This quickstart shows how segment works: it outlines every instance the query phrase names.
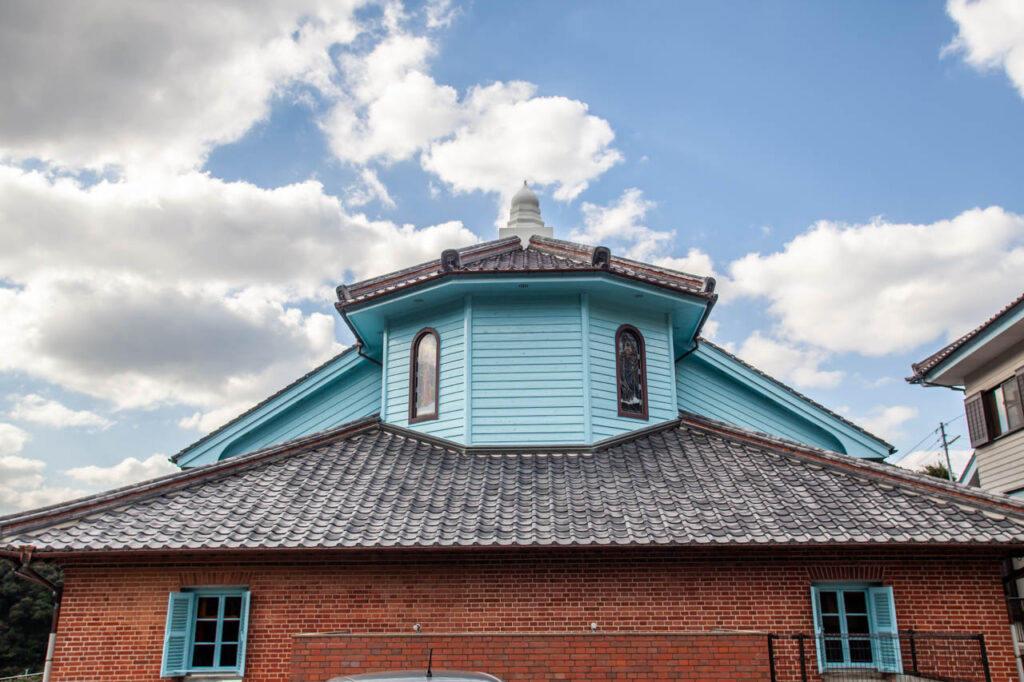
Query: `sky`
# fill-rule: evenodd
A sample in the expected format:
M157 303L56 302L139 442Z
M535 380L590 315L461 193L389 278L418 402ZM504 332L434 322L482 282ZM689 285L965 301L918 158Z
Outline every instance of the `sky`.
M1017 0L882 3L750 2L409 2L341 0L146 3L107 1L0 3L0 288L0 513L42 505L174 471L170 456L353 342L333 308L334 286L435 258L441 250L496 238L512 192L529 179L556 237L606 245L615 253L718 279L720 298L705 332L714 341L898 446L893 460L913 469L938 458L938 423L948 422L955 469L968 457L960 393L905 384L911 365L985 320L1024 290L1024 5Z

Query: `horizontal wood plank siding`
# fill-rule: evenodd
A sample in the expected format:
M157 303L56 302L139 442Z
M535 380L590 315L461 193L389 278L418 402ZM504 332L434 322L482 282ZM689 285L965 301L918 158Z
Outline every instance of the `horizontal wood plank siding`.
M443 308L430 310L415 316L391 321L388 334L386 399L387 411L386 421L425 433L462 442L464 431L464 416L465 394L464 390L465 360L463 320L464 316L463 303L459 301ZM416 334L425 327L435 328L440 338L439 418L410 424L408 418L411 344Z
M362 366L355 368L294 405L281 414L249 431L228 445L220 455L222 459L297 438L378 413L380 409L382 372L380 367L367 361Z
M584 443L581 321L578 296L514 300L474 296L472 323L472 424L473 444Z
M980 484L984 489L1004 493L1024 488L1024 431L1018 431L998 438L991 442L976 449L976 453ZM992 390L1001 383L1014 377L1016 370L1024 366L1024 345L1013 352L1007 353L996 362L990 363L980 370L966 377L966 396L981 391Z
M791 411L727 376L705 362L696 354L690 354L676 364L677 397L679 409L776 436L837 452L844 452L839 440L825 430L810 423Z
M675 377L669 351L668 328L663 314L648 314L605 305L591 300L589 323L589 360L591 379L592 438L596 441L676 418L678 412L672 398ZM615 346L616 331L622 324L630 324L637 328L645 339L649 419L645 420L618 416Z

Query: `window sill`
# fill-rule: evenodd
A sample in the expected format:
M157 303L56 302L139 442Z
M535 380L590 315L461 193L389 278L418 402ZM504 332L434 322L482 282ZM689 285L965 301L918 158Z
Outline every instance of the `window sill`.
M978 450L983 449L1004 439L1024 432L1024 425L1021 425L998 435L987 442L974 449Z
M189 673L182 677L181 680L189 681L191 680L207 682L242 682L243 678L233 673Z

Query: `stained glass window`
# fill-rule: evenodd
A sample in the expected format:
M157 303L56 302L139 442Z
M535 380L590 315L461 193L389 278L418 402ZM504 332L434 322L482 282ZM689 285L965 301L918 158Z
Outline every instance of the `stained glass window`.
M438 360L439 342L435 331L428 329L418 333L413 343L412 354L413 362L411 376L410 407L410 420L418 420L436 418L438 413L437 405L438 395Z
M628 325L622 325L616 335L616 354L619 414L623 416L646 419L648 415L644 346L643 337L637 329Z

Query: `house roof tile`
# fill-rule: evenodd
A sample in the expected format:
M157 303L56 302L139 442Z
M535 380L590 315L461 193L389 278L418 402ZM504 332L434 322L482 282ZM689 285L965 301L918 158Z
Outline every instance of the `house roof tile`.
M414 286L450 275L467 274L508 274L574 272L609 272L622 277L705 298L713 298L714 280L641 263L612 255L607 268L592 264L593 247L534 235L524 249L518 236L484 243L458 250L460 257L460 267L447 271L439 259L363 281L338 287L339 307L343 308L361 303Z
M905 379L911 383L921 383L924 379L925 375L957 351L1006 315L1019 305L1024 302L1024 292L1021 295L982 324L920 362L911 364L913 375Z
M973 491L878 464L862 462L687 414L683 419L590 448L468 449L372 420L93 498L0 519L0 547L7 551L31 545L40 553L52 552L518 546L842 544L883 543L1024 544L1024 507L1004 497Z

